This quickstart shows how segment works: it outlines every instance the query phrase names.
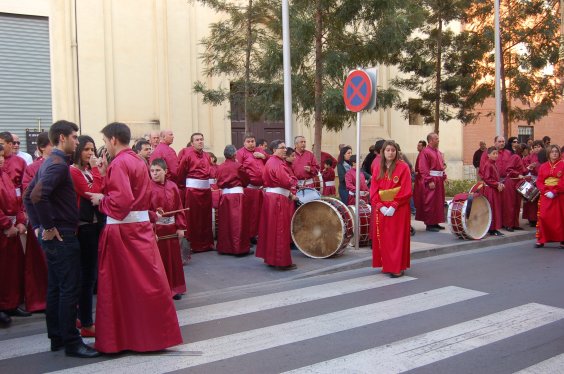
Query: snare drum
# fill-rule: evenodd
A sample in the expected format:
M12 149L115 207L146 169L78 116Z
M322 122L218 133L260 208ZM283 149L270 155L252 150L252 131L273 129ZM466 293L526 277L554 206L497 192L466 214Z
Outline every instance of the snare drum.
M340 201L336 199L328 197L323 197L319 199L310 201L298 207L292 218L291 227L291 233L293 241L300 251L310 258L327 258L342 255L344 252L353 235L353 217L347 206Z
M527 201L532 202L536 201L538 198L540 194L540 192L536 186L532 183L526 180L523 180L517 184L516 189L519 194L523 196Z
M302 205L307 203L311 201L317 200L321 198L321 196L320 192L313 188L302 188L297 191L296 196L298 199L298 205Z
M447 221L450 231L456 236L462 239L478 240L482 238L488 233L492 219L492 214L490 205L485 197L477 194L460 194L455 196L449 204L447 216ZM467 211L471 204L470 212ZM472 197L472 201L470 205L470 197Z
M370 226L371 210L371 206L367 204L363 200L359 200L359 223L360 221L359 230L359 246L365 246L369 245L370 241ZM354 217L356 209L354 205L349 205L349 209Z

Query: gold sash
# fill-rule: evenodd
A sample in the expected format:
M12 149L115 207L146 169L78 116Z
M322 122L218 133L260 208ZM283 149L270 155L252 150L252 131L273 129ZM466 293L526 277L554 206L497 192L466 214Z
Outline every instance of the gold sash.
M401 186L399 186L394 188L385 190L379 190L379 195L381 200L386 202L393 201L396 196L399 192Z
M559 180L559 178L553 177L548 177L547 179L546 177L544 184L547 186L556 186L558 184Z

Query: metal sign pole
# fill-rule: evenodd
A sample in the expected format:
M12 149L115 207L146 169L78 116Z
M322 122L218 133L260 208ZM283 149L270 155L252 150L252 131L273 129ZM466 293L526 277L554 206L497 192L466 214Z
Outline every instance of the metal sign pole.
M356 180L355 201L354 230L355 246L355 250L359 250L360 221L359 216L360 185L360 143L361 121L361 111L357 112L356 145L357 152L356 175Z

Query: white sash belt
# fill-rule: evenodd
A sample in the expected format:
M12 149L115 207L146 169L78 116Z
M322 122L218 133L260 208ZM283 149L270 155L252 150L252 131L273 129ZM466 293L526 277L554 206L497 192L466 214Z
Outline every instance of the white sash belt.
M118 220L113 218L107 215L107 219L106 224L110 225L111 224L123 224L132 223L145 222L149 221L149 215L147 210L143 210L145 211L132 211L122 220Z
M369 192L367 191L360 191L360 196L368 196ZM355 192L351 191L349 191L349 195L354 196L355 196Z
M19 188L15 188L16 195L17 197L21 197L21 189Z
M261 186L255 186L257 185L248 184L246 188L255 189L260 189L263 187Z
M14 226L16 223L16 216L7 216L7 217L12 223Z
M205 189L209 189L210 187L210 180L198 180L200 179L187 178L186 181L186 187L189 188Z
M166 217L161 217L157 219L156 224L159 225L166 225L175 224L175 217L173 216L168 216Z
M243 194L244 190L243 187L239 186L238 187L226 188L222 189L222 194Z
M313 184L314 182L314 181L311 177L310 179L302 180L298 180L298 185L301 186L309 184Z
M290 191L286 189L278 187L267 187L266 189L265 187L265 192L267 192L279 194L284 196L287 197L290 195Z
M436 177L440 177L444 176L444 171L430 170L430 176Z
M208 180L210 185L216 184L217 183L217 179L213 178L211 178Z
M335 186L335 181L327 181L323 183L326 185L324 186Z

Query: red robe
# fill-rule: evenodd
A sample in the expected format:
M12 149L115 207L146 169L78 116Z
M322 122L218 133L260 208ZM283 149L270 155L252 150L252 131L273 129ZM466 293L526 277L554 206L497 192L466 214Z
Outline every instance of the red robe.
M330 154L326 152L322 151L321 150L320 159L320 166L324 167L325 163L325 162L327 159L331 159L333 162L333 166L334 168L337 164L337 159L336 159Z
M356 194L356 168L350 168L345 175L345 179L347 190L349 194L347 205L355 205L356 200L355 195L351 195L351 192ZM368 188L365 177L362 171L360 173L360 190L361 200L368 204L369 204Z
M259 237L256 252L256 256L264 259L265 264L276 266L288 266L292 264L292 260L290 250L290 243L291 235L290 231L292 215L294 207L294 202L284 195L272 192L265 192L262 216L259 228ZM293 176L290 168L284 160L276 156L272 156L266 163L263 175L264 187L278 187L295 192L297 185L297 179Z
M16 195L16 191L9 174L0 169L0 276L0 311L7 310L11 310L16 308L24 301L24 255L22 245L18 235L8 238L3 232L19 223L25 224L25 218L22 209L21 201ZM23 160L16 156L18 159Z
M221 253L232 254L241 254L248 253L250 249L249 234L248 216L254 213L245 210L245 197L243 191L240 193L226 193L221 195L219 206L219 221L217 245L217 251ZM217 174L217 184L220 189L227 189L237 187L243 187L249 184L249 178L245 170L241 164L233 160L228 159L218 167Z
M316 177L319 171L319 167L316 159L313 153L305 149L301 154L296 150L295 155L295 159L292 164L292 169L296 178L300 181L304 181L299 187L302 188L306 187L313 188L315 187L315 181L306 183L305 181L313 178ZM304 166L310 166L310 170L309 172L304 169Z
M178 187L171 181L166 180L164 184L153 182L151 184L151 211L152 221L155 221L155 229L157 237L176 234L178 230L186 230L186 220L184 212L178 212L172 215L168 215L158 220L154 212L159 208L162 208L164 212L174 211L183 209ZM180 244L178 238L171 238L156 241L165 270L172 296L186 292L186 285L181 255Z
M522 218L533 222L537 222L538 206L538 199L533 202L530 202L526 200L523 200L523 209ZM524 158L523 163L526 168L533 164L535 164L534 168L529 171L531 182L536 184L536 180L540 166L538 158L538 154L532 153Z
M24 281L25 287L25 298L26 310L30 312L45 310L46 306L47 285L48 275L46 259L45 254L40 245L33 229L29 223L27 229L26 241ZM22 191L25 191L44 161L44 157L40 157L31 164L27 166L24 172L22 183Z
M27 164L23 159L14 154L5 157L3 169L9 176L15 189L18 199L21 205L23 193L22 183L25 171Z
M502 226L507 227L519 227L519 214L521 206L522 196L516 191L517 185L522 179L516 179L521 175L526 174L526 170L520 156L516 154L512 154L506 166L506 171L505 188L502 194L503 200L502 204L503 210Z
M264 168L268 158L268 155L264 151L257 148L253 151L248 150L243 147L237 151L236 158L238 162L242 165L249 177L249 184L244 190L246 207L245 210L250 213L248 215L249 227L249 235L251 239L258 235L259 225L263 203L263 192L261 189L263 185L263 181L262 177ZM259 152L265 155L265 159L259 158L255 158L253 154L255 152Z
M433 225L445 222L444 206L445 198L445 191L444 182L446 178L444 171L444 162L442 154L437 149L427 146L420 152L418 166L419 170L415 184L415 188L420 199L419 203L421 204L416 215L416 219L422 221L427 225ZM431 176L431 171L442 171L444 176ZM430 190L429 184L434 181L435 188Z
M544 163L540 166L539 173L537 180L537 187L540 191L539 205L539 211L536 236L538 243L557 242L564 242L564 160L561 159L553 164L549 161ZM552 200L544 195L550 191L556 195Z
M415 181L413 191L413 196L414 204L416 212L415 215L415 219L419 221L424 221L423 192L424 191L419 189L422 184L420 180L419 162L421 155L420 151L417 156L416 161L414 167L415 177Z
M323 192L323 196L335 196L336 194L335 179L335 173L334 168L330 167L325 167L322 172L322 176L324 184ZM332 184L333 185L328 185L328 183Z
M210 176L209 180L210 186L212 193L212 208L216 210L216 212L219 207L219 202L221 195L221 191L218 187L216 177L217 179L217 173L218 165L216 164L211 164L210 167Z
M178 182L178 168L179 160L174 149L165 143L161 142L152 153L149 159L149 165L156 159L162 159L166 162L167 166L167 171L166 176L167 180L170 180L174 182Z
M106 224L101 235L99 245L99 266L97 304L96 309L96 349L105 353L112 353L126 350L139 351L157 351L182 343L182 338L165 271L158 250L152 224L148 221L122 224ZM150 180L144 163L132 150L128 149L118 153L109 166L106 174L104 190L105 197L101 200L99 210L110 218L122 220L132 211L147 211L150 207Z
M482 193L489 202L492 214L492 221L489 230L499 230L502 226L501 196L501 192L497 189L500 182L499 174L494 162L488 158L479 164L482 171L482 180L485 184L482 190Z
M186 213L187 221L187 239L190 241L192 252L198 252L206 251L214 248L214 243L212 227L212 194L210 188L199 188L185 187L185 207L190 208ZM209 182L210 176L210 167L211 163L209 154L204 151L196 151L192 146L184 152L179 165L179 177L182 182L187 178L195 179Z
M409 202L412 193L410 168L404 161L398 161L390 179L386 174L382 179L378 179L379 165L374 169L375 173L372 177L371 188L371 204L374 215L372 230L373 267L382 267L382 272L398 273L410 267L410 222L411 216ZM384 216L380 211L381 207L395 207L395 213L392 217ZM381 195L382 191L399 189L392 201L388 194Z

